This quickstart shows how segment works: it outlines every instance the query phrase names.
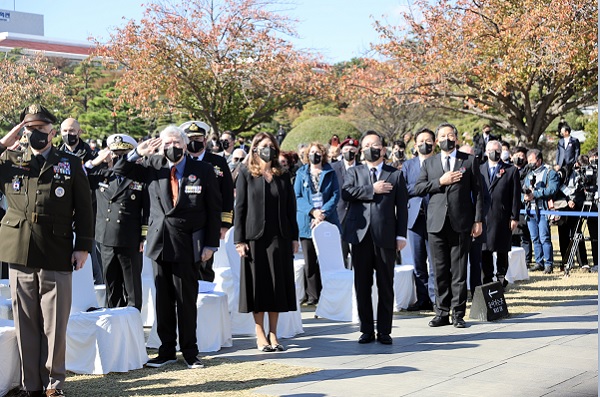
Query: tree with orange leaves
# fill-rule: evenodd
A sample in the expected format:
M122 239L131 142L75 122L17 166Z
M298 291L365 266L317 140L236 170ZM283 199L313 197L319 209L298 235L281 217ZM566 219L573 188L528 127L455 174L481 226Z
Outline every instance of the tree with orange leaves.
M168 111L181 114L192 119L201 119L210 124L214 131L227 128L235 133L250 130L263 122L270 120L275 112L298 103L311 96L321 94L326 84L324 74L314 72L318 62L312 55L297 50L282 36L294 34L290 19L269 10L275 4L267 0L192 0L179 3L157 2L149 5L142 20L138 22L132 21L112 34L108 44L99 46L98 54L114 61L122 68L122 76L116 87L122 91L119 100L130 104L147 115Z
M65 98L63 77L61 72L50 63L41 53L33 56L22 55L17 51L0 54L0 92L2 96L0 103L0 123L11 127L18 123L20 114L24 107L34 102L42 103L50 109L54 103L64 102Z
M376 49L389 60L384 66L393 81L379 94L410 98L417 98L428 105L482 117L511 132L521 141L534 146L553 120L571 110L597 101L598 79L598 17L596 0L445 0L437 1L417 0L415 10L404 15L408 28L377 23L377 27L384 40ZM369 90L380 91L380 86L370 86Z

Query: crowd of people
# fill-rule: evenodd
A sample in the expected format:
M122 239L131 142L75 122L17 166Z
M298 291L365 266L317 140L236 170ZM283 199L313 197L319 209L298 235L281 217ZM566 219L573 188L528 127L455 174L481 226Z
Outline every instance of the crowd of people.
M573 250L568 244L581 229L580 217L557 217L544 210L597 211L597 150L580 156L578 140L570 136L571 128L563 123L554 166L545 165L541 150L513 147L493 135L489 125L474 137L472 146L459 142L460 133L452 123L419 130L407 140L393 141L389 146L382 134L367 130L360 139L332 137L328 145L309 141L292 152L279 149L286 132L256 134L249 143L227 130L217 137L206 123L193 120L163 129L159 136L138 141L125 134L113 134L104 142L84 142L79 122L71 117L60 124L62 143L58 149L52 144L58 120L44 106L33 104L22 111L21 122L0 140L0 186L7 205L0 229L0 261L8 264L17 340L22 364L22 394L29 396L64 396L66 331L71 302L71 271L81 269L90 253L95 282L106 284L106 307L142 307L141 284L142 254L151 259L155 281L157 330L161 343L158 354L145 365L158 368L176 361L177 344L189 369L202 367L196 340L198 280L214 281L213 254L231 226L241 266L239 311L254 315L257 347L261 352L285 351L276 333L279 313L297 310L293 258L301 246L305 262L306 305L317 305L322 290L318 258L310 231L321 222L329 222L339 229L345 266L353 269L361 336L357 342L392 345L393 288L394 266L402 260L402 250L408 245L412 252L417 300L408 311L434 310L429 326L464 328L467 301L477 286L496 280L507 289L508 255L513 245L523 246L533 271L554 272L551 223L558 224L562 268L576 250L579 265L590 268L583 240ZM588 218L593 260L597 266L597 217ZM373 310L372 293L374 279L378 295L376 315ZM470 292L467 288L468 262L470 266Z

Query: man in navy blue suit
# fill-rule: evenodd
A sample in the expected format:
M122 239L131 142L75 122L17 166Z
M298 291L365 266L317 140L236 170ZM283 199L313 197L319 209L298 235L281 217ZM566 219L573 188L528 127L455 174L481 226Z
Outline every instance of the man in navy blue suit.
M433 155L433 151L435 140L435 134L427 128L422 128L415 135L415 147L419 155L405 162L401 171L406 181L409 196L408 209L408 230L407 239L413 255L415 280L417 295L417 302L407 308L408 311L431 310L435 301L433 266L431 270L431 278L428 269L427 261L429 254L429 245L426 224L429 195L417 196L414 192L414 187L419 177L422 165L425 160Z
M556 171L563 167L571 169L579 157L580 153L580 143L578 139L571 136L571 127L566 123L562 125L560 132L562 137L558 142L555 166Z

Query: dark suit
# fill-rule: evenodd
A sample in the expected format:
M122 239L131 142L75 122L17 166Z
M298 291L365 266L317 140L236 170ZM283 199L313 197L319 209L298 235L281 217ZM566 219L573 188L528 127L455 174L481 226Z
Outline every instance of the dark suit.
M497 276L505 276L508 268L508 253L511 248L511 233L510 224L511 220L519 221L520 199L521 190L518 169L513 166L499 162L492 180L490 180L489 169L489 163L483 163L480 168L484 183L483 188L489 192L491 200L490 209L485 219L486 231L486 239L483 246L482 259L483 283L488 283L493 281L494 266L492 253L497 251Z
M374 332L373 314L371 297L373 278L373 271L375 271L378 290L377 325L378 333L387 335L391 333L394 294L393 287L394 269L396 254L396 236L405 238L407 233L407 209L408 195L405 182L400 171L383 163L378 179L391 183L393 187L392 192L385 194L375 194L370 177L370 172L366 163L348 169L342 191L342 198L350 203L343 228L342 238L352 245L352 263L355 274L354 278L361 332L369 334Z
M219 190L221 194L221 227L229 229L233 224L233 210L234 206L233 183L233 178L226 159L222 156L213 154L205 151L202 160L212 165L216 176ZM212 268L214 257L212 257L207 261L199 264L199 273L202 280L211 282L215 279L215 274Z
M408 207L408 243L410 245L414 260L414 266L415 282L417 294L417 305L420 306L430 302L435 302L433 266L431 277L429 275L427 260L430 255L426 224L426 214L429 197L428 195L422 197L414 194L414 187L420 175L420 171L421 165L419 157L414 157L404 163L401 171L406 181L409 196Z
M65 378L66 332L71 304L72 273L73 269L72 256L74 251L91 251L93 242L93 217L89 184L80 159L51 147L45 155L47 159L41 164L32 155L31 148L24 152L9 151L0 146L0 189L6 197L8 210L1 223L0 232L0 261L10 263L10 284L18 346L22 364L22 382L25 390L62 389Z
M489 141L499 140L499 137L491 134L489 134L486 138L483 133L477 133L473 138L473 147L476 158L481 162L487 159L486 150L486 146Z
M341 160L336 162L331 163L331 166L335 172L338 182L338 186L342 187L344 183L346 173L345 160ZM337 204L337 212L340 223L344 221L349 204L344 199L340 198ZM348 263L348 256L350 252L350 246L347 242L342 240L342 251L344 258L346 267L349 268L351 263ZM355 161L354 166L360 164Z
M179 180L179 199L173 206L170 184L170 166L163 156L156 155L145 159L141 166L125 160L118 161L113 170L117 173L147 184L150 198L150 211L146 247L146 255L153 260L156 290L157 331L162 343L159 349L159 357L175 358L177 336L178 332L180 349L186 359L193 359L199 353L196 342L198 279L197 262L194 257L195 232L203 231L204 238L201 242L203 247L218 247L221 221L221 199L213 167L207 163L193 160L188 156L184 161L183 175Z
M435 269L436 303L436 313L440 316L447 316L452 308L456 318L464 317L466 306L467 293L466 284L467 262L471 238L470 233L475 222L483 222L483 203L479 162L474 156L457 151L453 171L459 171L463 173L460 181L449 186L441 186L439 181L444 173L442 166L441 153L427 159L421 168L421 173L415 187L415 195L431 195L427 212L427 227L432 259Z
M149 205L149 199L145 183L138 182L116 175L112 169L104 168L89 176L90 186L96 198L97 205L96 218L96 240L100 246L106 289L106 307L117 307L132 306L140 310L142 306L142 285L141 281L142 257L140 250L140 243L145 239L142 235L142 224L147 224Z
M561 167L565 167L572 168L573 165L577 160L580 154L580 143L578 139L571 136L570 135L566 143L564 137L559 140L557 147L557 152L556 157L555 164Z

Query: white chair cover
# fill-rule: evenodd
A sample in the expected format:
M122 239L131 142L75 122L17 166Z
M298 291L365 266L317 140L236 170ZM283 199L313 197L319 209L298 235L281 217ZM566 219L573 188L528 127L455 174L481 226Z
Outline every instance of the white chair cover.
M0 298L4 298L6 299L11 298L11 294L9 284L9 280L7 279L0 279Z
M132 307L112 309L103 309L90 312L84 312L89 308L97 305L94 289L90 256L81 270L73 272L73 304L67 328L66 369L75 373L96 374L106 374L110 372L126 372L130 370L142 368L148 359L144 343L144 334L142 321L139 311ZM76 311L73 306L86 309Z
M97 304L97 307L102 308L102 307L106 307L106 286L105 284L102 284L98 285L94 285L95 292Z
M227 305L227 294L220 292L212 292L210 293L199 293L197 301L197 344L200 352L214 352L219 350L223 347L232 347L231 322ZM156 323L153 324L146 346L152 348L160 348L161 342L157 332Z
M18 350L16 334L13 321L1 319L0 324L0 396L4 396L12 389L20 385L20 376L21 378L20 368L21 364Z
M298 303L300 304L304 298L305 294L304 273L305 262L303 253L300 249L299 251L294 257L295 284L296 288L296 294Z
M340 234L338 228L334 225L328 222L322 222L312 230L312 237L315 247L319 263L322 285L323 286L315 314L316 316L339 321L353 321L353 307L356 311L356 302L353 284L353 272L345 268L341 246Z
M153 324L156 316L155 311L155 287L152 263L151 259L144 255L143 257L142 278L142 307L141 314L143 325L150 328Z
M410 242L410 233L407 233L407 243L401 252L402 265L415 265L415 262Z
M394 271L394 311L398 311L407 309L411 305L417 301L416 293L416 289L414 281L414 265L404 264L402 265L396 265ZM401 251L403 254L406 248Z
M12 305L12 301L9 297L9 299L4 298L0 298L0 319L7 320L13 320Z
M230 228L225 235L225 239L220 241L219 249L214 253L213 269L224 268L230 268L230 263L229 250L233 249L235 253L235 246L233 240L233 228Z
M509 253L509 264L506 276L505 275L506 280L510 283L520 280L528 280L529 276L527 267L526 260L525 250L521 247L511 247L511 251ZM496 262L496 255L494 252L494 265Z

